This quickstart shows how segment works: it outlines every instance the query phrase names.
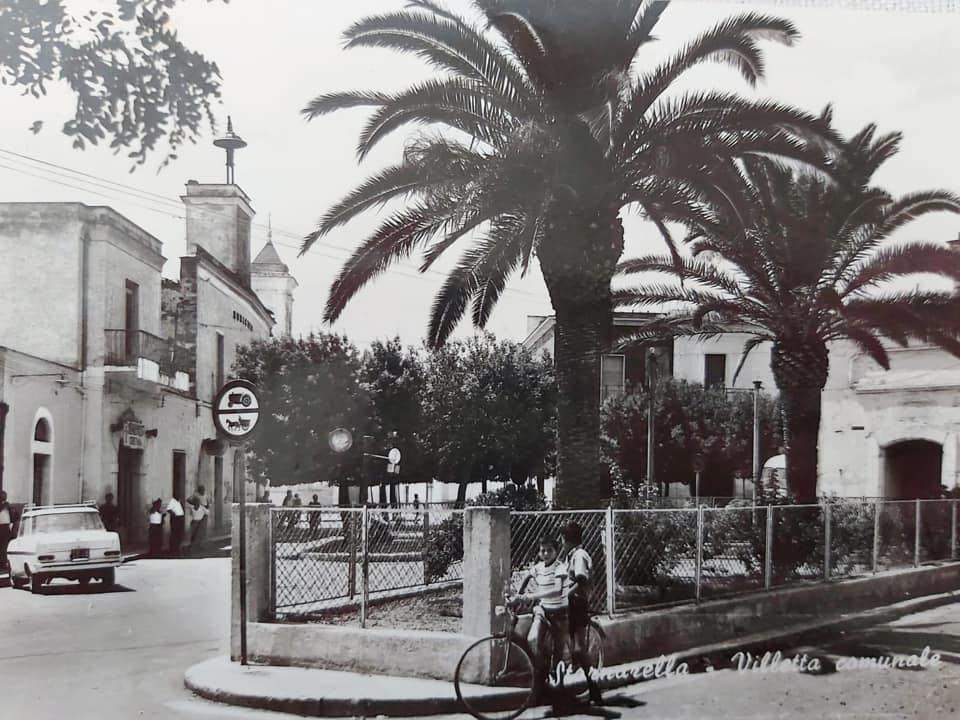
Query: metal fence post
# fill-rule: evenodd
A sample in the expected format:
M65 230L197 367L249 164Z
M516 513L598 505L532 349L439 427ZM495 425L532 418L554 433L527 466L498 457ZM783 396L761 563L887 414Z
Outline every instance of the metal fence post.
M349 549L348 574L348 594L351 601L356 594L356 552L355 513L353 507L346 511L346 517L345 532L347 536Z
M269 571L270 593L270 605L269 610L271 619L277 620L277 603L276 599L277 593L277 534L275 531L275 521L276 517L275 510L271 508L268 514L269 520L270 544L270 566Z
M768 505L766 516L765 549L764 562L764 586L768 591L772 585L772 555L774 522L774 509L772 505Z
M957 559L957 522L958 518L957 513L958 500L954 499L951 504L952 505L951 520L951 559Z
M430 583L430 577L428 573L428 555L426 551L427 544L430 528L430 510L424 506L422 518L417 518L422 521L422 539L421 546L423 550L422 554L423 558L423 573L425 586Z
M825 543L824 554L824 580L828 581L830 577L831 545L831 506L828 501L824 506L824 539Z
M608 506L605 515L605 538L606 550L605 554L606 560L606 606L607 614L612 617L615 611L615 594L616 590L615 573L616 568L615 555L614 517L612 506Z
M367 609L368 591L368 508L364 504L361 515L361 567L362 587L360 601L360 627L365 628Z
M873 535L872 560L872 572L876 573L878 569L878 565L880 542L880 520L882 508L882 502L878 500L874 503L875 509Z
M704 507L701 505L697 507L697 529L696 536L697 540L696 553L695 575L696 591L695 599L698 604L701 599L701 584L702 562L703 538L703 517Z
M915 537L914 560L914 567L919 567L920 545L920 536L921 518L920 499L916 499L915 504Z

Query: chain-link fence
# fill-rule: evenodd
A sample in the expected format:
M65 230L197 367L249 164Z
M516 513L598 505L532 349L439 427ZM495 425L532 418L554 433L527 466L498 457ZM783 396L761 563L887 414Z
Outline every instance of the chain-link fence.
M739 506L656 509L512 512L510 518L511 586L515 592L532 565L537 562L542 539L560 541L561 531L570 521L581 525L584 547L593 561L591 609L597 613L690 602L805 582L831 580L927 562L959 560L958 500L858 501L831 498L814 505ZM273 605L276 617L459 631L462 612L464 517L462 510L404 507L384 508L273 508Z
M931 561L959 560L958 500L863 501L829 498L816 505L732 506L673 509L617 510L612 512L613 568L612 609L617 611L693 601L805 582L844 578L887 569L912 566Z
M421 629L459 630L462 600L463 512L446 509L382 508L302 508L273 508L273 605L276 618L307 618L323 622L381 625L399 624L414 628L423 605L430 605L446 619Z
M606 608L606 557L605 522L606 510L587 511L516 511L511 513L511 589L515 592L530 569L539 559L540 540L549 539L560 545L562 529L571 522L579 523L583 536L583 547L590 556L593 563L590 604L591 610L598 613Z

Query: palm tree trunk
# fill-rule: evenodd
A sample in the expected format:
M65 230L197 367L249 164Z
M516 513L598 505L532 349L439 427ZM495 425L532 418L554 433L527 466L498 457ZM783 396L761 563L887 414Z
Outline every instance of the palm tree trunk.
M611 278L623 247L623 231L621 222L614 212L603 216L595 214L572 214L564 218L564 223L539 250L540 263L556 315L555 362L559 395L558 415L557 480L553 502L560 507L601 507L611 498L610 480L600 458L600 358L609 346L612 328Z
M828 375L829 363L826 344L816 338L787 338L774 341L771 353L771 369L781 396L781 401L788 490L800 503L815 502L817 495L818 442L821 413L821 395Z

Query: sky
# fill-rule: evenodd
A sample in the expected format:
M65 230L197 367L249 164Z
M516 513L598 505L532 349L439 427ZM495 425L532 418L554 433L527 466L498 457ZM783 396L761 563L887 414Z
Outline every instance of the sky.
M251 252L257 253L265 241L269 216L279 253L297 279L293 324L295 335L317 330L346 333L358 346L397 335L407 344L419 344L425 333L432 300L467 239L434 271L420 276L415 257L400 264L359 292L333 327L321 322L329 285L352 248L373 229L384 213L370 213L323 238L304 257L297 257L301 239L325 211L364 178L398 159L405 135L399 133L358 165L354 148L367 112L349 110L307 122L299 110L317 94L345 89L398 90L432 74L421 61L384 50L343 50L341 33L358 18L403 8L403 0L234 0L230 3L184 0L174 14L174 25L187 45L217 62L223 79L222 101L217 109L223 131L227 114L249 146L237 153L236 179L256 208ZM786 102L814 112L833 102L838 129L849 134L874 121L882 132L900 130L905 136L900 155L886 164L875 179L895 194L936 187L960 191L960 135L958 128L960 4L957 0L772 0L748 3L753 9L785 17L796 23L803 36L793 48L767 44L767 79L753 91L728 69L704 66L688 74L679 89L721 89ZM0 201L72 201L111 206L163 241L166 276L176 277L186 242L179 196L187 180L223 182L223 152L210 145L215 136L208 128L197 144L180 149L179 158L158 173L159 154L131 173L129 160L102 147L75 151L58 126L70 116L71 96L58 86L40 100L22 96L16 89L0 86ZM678 0L667 10L657 28L658 42L647 47L640 63L655 63L716 22L748 8L745 2ZM521 340L528 330L527 316L552 313L542 279L536 269L510 282L487 326L500 337ZM901 239L948 240L960 236L960 219L940 214L920 220L902 231ZM659 234L636 216L625 216L627 256L664 250ZM454 336L475 332L465 318ZM46 121L38 136L27 129L36 120ZM467 0L446 0L449 8L465 9ZM109 0L87 0L88 4L110 6ZM82 177L53 166L86 173Z

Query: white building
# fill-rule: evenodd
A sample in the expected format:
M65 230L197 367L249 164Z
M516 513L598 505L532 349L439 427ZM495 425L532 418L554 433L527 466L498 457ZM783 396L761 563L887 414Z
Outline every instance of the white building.
M278 319L253 289L250 256L250 224L254 214L249 199L236 184L202 184L190 180L185 192L187 255L181 258L179 281L160 278L164 260L160 241L110 208L71 203L0 203L0 293L0 484L13 503L103 501L106 492L114 493L121 515L123 542L141 543L146 537L147 507L153 498L187 497L203 484L212 498L211 530L227 530L230 504L243 486L243 456L217 441L210 408L214 394L227 377L238 345L269 336L277 321L288 332L295 282L286 268L269 267L269 280L283 290L271 291L270 300L280 308Z

